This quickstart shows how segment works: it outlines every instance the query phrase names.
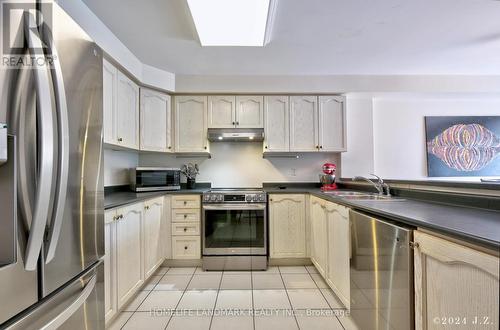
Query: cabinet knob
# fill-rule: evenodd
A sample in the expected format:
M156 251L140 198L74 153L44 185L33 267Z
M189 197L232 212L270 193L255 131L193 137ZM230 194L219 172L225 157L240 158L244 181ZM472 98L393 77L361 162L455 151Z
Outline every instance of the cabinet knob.
M187 228L184 228L184 232L187 232Z
M124 140L120 137L116 140L118 140L118 142L122 142Z
M187 250L188 248L188 246L185 246L184 249Z
M207 146L205 146L204 148L206 151L207 147Z
M233 125L235 125L237 123L233 121L232 124Z
M265 146L265 149L268 149L268 146Z
M317 144L316 149L319 149L319 146Z
M322 147L324 146L320 146L320 149L324 148Z
M187 201L184 201L183 204L186 205L187 203Z
M184 218L187 218L187 214L184 214Z
M117 216L113 216L113 221L115 221L119 218Z
M168 146L168 149L172 149L172 147L170 146Z
M239 125L239 122L237 120L236 125Z
M274 199L270 199L268 200L272 202L273 200Z

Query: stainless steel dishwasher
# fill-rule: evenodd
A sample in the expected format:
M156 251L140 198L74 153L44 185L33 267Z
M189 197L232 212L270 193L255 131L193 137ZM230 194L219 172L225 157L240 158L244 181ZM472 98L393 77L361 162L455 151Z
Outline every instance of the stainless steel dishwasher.
M414 323L413 310L414 306L413 263L413 252L410 246L413 238L413 228L388 221L375 218L356 211L350 210L351 234L350 285L350 311L352 320L359 329L394 330L414 329Z

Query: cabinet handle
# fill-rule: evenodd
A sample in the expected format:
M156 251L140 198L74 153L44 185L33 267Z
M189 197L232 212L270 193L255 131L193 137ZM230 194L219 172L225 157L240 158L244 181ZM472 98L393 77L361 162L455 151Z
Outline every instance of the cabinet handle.
M118 140L118 142L122 142L124 140L120 137L116 140Z
M271 203L273 200L274 199L270 199Z
M322 147L324 146L320 146L320 149L324 148Z
M187 228L184 228L184 232L187 232Z
M239 124L238 120L236 123L237 127Z
M185 206L187 203L187 201L182 202L184 203Z
M184 214L184 218L187 218L187 214Z
M168 149L172 149L172 147L170 146L168 146Z
M409 244L410 248L414 249L418 249L419 248L419 244L418 242L414 242L410 241Z
M233 121L232 124L233 125L235 125L237 123Z
M317 144L316 149L319 149L319 146Z
M207 147L207 146L205 146L204 148L206 151Z
M184 249L187 250L188 248L188 246L185 246Z
M266 144L265 149L268 149L268 146Z
M113 216L113 221L116 221L118 218L118 216Z

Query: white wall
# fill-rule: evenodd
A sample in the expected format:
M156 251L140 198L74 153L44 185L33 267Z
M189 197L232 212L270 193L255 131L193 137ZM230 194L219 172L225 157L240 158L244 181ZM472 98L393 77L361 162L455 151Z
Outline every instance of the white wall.
M104 186L124 185L129 184L129 169L132 168L137 167L139 162L139 156L137 152L132 152L118 151L106 149L104 151Z
M376 95L372 97L367 95L363 96L354 95L348 98L347 106L348 120L348 152L342 155L343 177L351 177L355 175L368 175L371 168L374 173L388 179L421 180L479 181L479 178L450 177L446 178L427 178L424 116L471 116L493 115L500 116L500 94L493 95L489 94L396 94ZM369 144L373 145L372 159L367 150ZM373 104L370 109L370 98Z
M141 154L139 162L141 166L170 166L179 167L183 164L190 162L199 164L200 172L197 182L211 182L213 187L261 187L263 182L319 182L318 175L321 171L322 165L326 162L333 162L337 164L340 170L339 156L335 154L301 154L299 158L277 158L263 159L262 154L262 143L212 143L210 147L212 158L176 158L175 156L155 154Z

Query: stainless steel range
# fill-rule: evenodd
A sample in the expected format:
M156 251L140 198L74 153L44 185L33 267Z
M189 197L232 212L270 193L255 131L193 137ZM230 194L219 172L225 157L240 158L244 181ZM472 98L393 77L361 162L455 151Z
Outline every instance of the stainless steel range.
M265 270L267 266L267 194L261 189L213 189L203 195L202 239L203 243L203 270Z

